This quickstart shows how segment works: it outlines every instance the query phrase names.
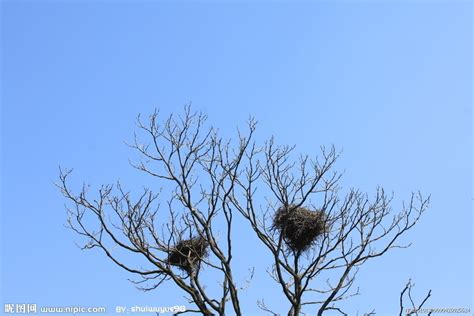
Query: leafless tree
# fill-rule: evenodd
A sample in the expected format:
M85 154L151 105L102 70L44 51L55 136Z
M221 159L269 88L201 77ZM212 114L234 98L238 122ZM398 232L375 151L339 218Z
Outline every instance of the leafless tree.
M291 158L293 147L286 146L278 147L271 138L263 149L264 160L254 162L255 152L248 153L249 163L245 170L245 181L239 181L239 188L245 197L243 205L235 195L231 195L235 206L248 221L259 238L273 256L273 264L268 273L281 288L290 305L288 315L299 315L303 308L311 306L318 316L330 310L346 315L337 304L340 301L359 294L359 289L352 290L360 266L369 260L384 255L391 249L409 247L397 243L400 237L414 226L428 206L430 198L423 198L421 193L412 194L408 203L403 205L399 212L394 212L391 205L393 197L385 192L382 188L378 188L373 199L356 189L350 189L344 195L338 185L341 175L331 169L339 156L334 147L329 149L321 148L321 157L312 160L307 156L301 156L296 163ZM285 234L284 230L275 230L275 209L282 207L289 211L304 207L325 213L324 229L312 242L310 247L302 248L294 247ZM271 193L265 197L266 205L262 206L254 188L260 177ZM275 313L261 301L260 307L267 312Z
M417 315L421 314L419 312L424 305L431 296L431 291L430 289L422 301L417 306L412 296L412 290L414 286L411 280L409 280L400 294L400 309L399 316L404 316ZM408 298L409 304L410 307L406 307L406 298ZM428 316L432 315L432 310L427 313L422 313L428 315Z
M136 200L132 200L130 192L125 191L120 183L104 186L99 190L98 197L89 197L86 185L79 194L72 193L67 181L70 171L61 170L59 186L64 196L72 202L73 206L68 208L70 228L89 240L82 249L99 248L118 266L140 277L135 283L146 291L155 289L165 281L170 280L187 293L190 302L194 304L198 311L206 315L225 315L226 305L230 300L234 312L240 316L241 310L238 295L238 288L232 272L232 224L234 215L230 206L230 193L234 188L244 154L250 143L254 129L254 122L250 123L247 136L240 136L238 145L232 147L230 142L224 142L212 127L205 127L206 116L201 113L193 113L188 105L183 117L170 116L162 125L157 122L158 112L153 113L145 124L138 116L137 127L149 137L150 143L141 144L137 136L130 146L139 152L143 159L136 163L132 163L134 167L168 184L169 196L163 198L146 188ZM221 276L220 293L215 297L211 296L201 276L202 266L219 272ZM150 267L146 269L136 267L119 258L120 249L144 258ZM165 201L168 215L165 223L158 202ZM191 241L200 241L201 251L192 246ZM222 223L217 231L214 222ZM220 239L216 232L223 233L225 237ZM91 228L91 224L98 224L98 228Z
M338 157L335 147L321 149L321 157L313 159L303 155L293 160L293 147L275 145L273 138L260 147L253 139L256 122L250 118L245 134L239 131L235 141L222 139L216 130L206 124L207 116L193 111L187 106L182 116L170 116L160 124L158 112L152 113L145 122L139 116L136 122L141 135L146 135L148 141L142 142L137 134L129 146L138 152L141 158L138 162L132 162L133 167L157 179L162 188L159 194L145 188L141 194L135 197L120 184L102 186L93 197L89 192L89 187L85 185L75 194L68 184L69 170L61 170L58 186L68 201L68 227L86 239L83 249L99 248L118 266L138 276L133 282L141 289L147 291L158 288L164 281L171 281L184 291L189 301L196 308L187 310L209 315L229 313L228 305L237 316L242 314L239 297L240 288L233 272L233 245L234 215L243 216L258 238L271 254L273 263L267 272L280 287L289 304L288 315L298 315L306 309L320 315L331 310L347 316L337 303L359 293L353 287L359 267L368 260L384 255L391 249L408 247L397 243L399 238L414 226L428 206L429 200L419 193L413 194L397 213L392 210L392 197L379 187L373 198L355 189L344 192L339 184L342 175L332 170ZM319 214L322 230L302 247L296 247L289 240L287 223L279 229L275 226L277 210L290 211L304 209L307 214ZM204 271L219 277L219 288L213 288L203 275ZM138 261L129 262L120 256L125 252L135 254ZM277 315L263 300L258 303L261 309Z

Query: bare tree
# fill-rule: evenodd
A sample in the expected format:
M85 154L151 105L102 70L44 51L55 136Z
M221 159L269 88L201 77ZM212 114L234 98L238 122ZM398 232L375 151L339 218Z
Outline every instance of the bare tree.
M124 190L121 184L102 186L97 197L90 198L85 185L78 195L72 193L67 182L70 171L61 170L59 186L64 196L72 202L73 207L68 208L69 217L68 222L70 228L88 240L83 249L99 248L118 266L140 277L135 283L144 291L155 289L165 281L171 280L188 295L190 303L194 304L198 311L206 315L225 315L226 305L230 300L234 312L240 316L241 312L237 289L232 270L232 231L233 213L230 204L230 193L235 185L241 163L254 131L254 124L250 122L248 135L239 137L239 143L235 147L219 138L214 129L205 126L206 116L201 113L192 113L188 105L183 117L170 116L162 125L157 122L158 112L153 113L145 124L138 116L137 123L139 129L149 136L150 143L141 144L137 136L130 146L139 152L143 159L132 165L137 169L171 185L168 196L164 198L146 188L137 200L132 200L130 193ZM202 266L219 272L221 276L220 293L213 298L207 291L201 276ZM151 268L145 269L133 267L133 263L126 263L118 257L119 252L113 250L118 246L123 250L144 258ZM163 223L164 214L159 211L158 199L166 202L168 217ZM219 231L226 236L220 240L216 234L215 222L220 222ZM99 225L95 229L90 227L91 222Z
M68 226L87 240L82 249L100 248L111 261L139 278L132 281L143 291L155 290L165 281L173 282L183 291L194 308L186 311L208 315L229 313L242 314L239 297L242 287L237 284L233 271L234 216L242 215L273 258L273 263L267 272L280 287L289 304L288 315L299 315L305 308L319 315L331 310L346 315L337 303L359 293L353 287L359 266L369 260L383 255L392 249L408 247L397 243L398 239L415 225L430 202L419 193L412 195L408 203L398 212L393 212L391 205L392 197L379 187L371 200L367 194L354 189L343 192L339 185L341 175L332 170L338 157L335 148L321 148L321 158L310 159L307 155L292 160L293 147L275 145L273 138L260 147L253 140L256 122L250 118L245 134L239 131L235 141L220 138L216 130L206 124L207 116L193 111L187 106L182 116L169 116L161 125L156 111L145 122L138 116L137 123L139 131L149 139L143 143L137 134L129 146L138 152L141 158L138 162L132 162L133 167L155 178L162 188L159 194L145 188L141 194L135 197L120 184L102 186L95 196L90 196L89 187L84 185L76 195L67 183L71 170L61 170L58 185L62 193L71 202L68 208ZM210 286L206 273L212 273L212 279L220 278L218 288ZM135 254L138 261L128 262L121 256L124 252ZM261 309L276 315L263 301L258 303Z
M412 290L414 286L411 280L409 280L400 294L400 307L399 316L404 316L417 315L421 314L419 312L424 305L431 296L431 290L429 290L427 294L421 302L417 306L412 296ZM410 307L405 307L406 303L407 297L409 302ZM425 314L429 315L428 316L432 315L432 310Z
M393 212L391 204L393 196L388 194L381 188L377 188L375 195L372 199L366 194L354 189L342 194L338 183L342 175L331 170L339 155L333 147L329 149L321 148L321 157L313 160L306 156L301 156L296 163L290 158L294 147L284 146L279 148L272 139L263 148L264 156L263 161L255 161L255 150L248 154L249 163L245 171L246 176L244 181L239 181L240 194L245 195L244 204L232 194L234 205L247 220L259 238L273 256L273 264L268 273L281 288L290 305L288 315L299 315L304 307L311 306L318 316L329 310L336 311L344 315L348 315L336 304L340 301L359 294L359 289L352 290L359 267L368 260L382 256L392 249L409 247L397 243L400 237L414 226L428 206L430 197L424 198L421 193L412 194L408 203L398 212ZM260 200L255 197L256 192L254 188L260 179L272 193ZM283 214L287 219L283 226L278 223L280 214L273 211L277 209L284 210ZM259 305L265 311L275 314L262 300ZM324 228L314 233L314 229L319 224ZM313 210L313 214L325 214L318 217L312 216L308 209ZM268 201L265 206L258 203L262 200Z

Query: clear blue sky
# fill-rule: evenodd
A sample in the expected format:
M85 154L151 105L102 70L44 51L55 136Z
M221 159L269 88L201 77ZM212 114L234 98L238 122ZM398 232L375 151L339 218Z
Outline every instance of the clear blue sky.
M76 182L86 181L95 186L120 179L130 187L140 187L140 179L127 163L133 153L122 142L133 138L135 114L151 112L156 106L167 113L179 110L189 101L209 114L210 120L228 135L252 113L259 121L259 138L275 135L280 143L297 144L297 152L316 154L320 145L334 144L345 151L336 168L345 170L344 183L372 193L378 184L396 193L396 204L418 189L432 195L431 209L405 240L414 242L412 248L393 252L370 263L361 270L358 282L362 295L347 302L351 312L376 310L381 315L393 315L397 309L399 292L409 277L416 282L415 294L420 297L430 288L433 292L429 307L470 307L472 313L472 132L472 3L465 1L389 1L299 2L238 2L219 4L212 2L194 2L22 1L2 1L2 114L1 227L2 303L36 303L40 305L104 305L111 311L118 305L164 306L185 303L181 293L169 286L147 294L137 291L126 279L131 276L116 267L97 251L81 252L73 243L81 241L65 227L64 200L55 187L59 166L75 167L74 178ZM257 276L242 298L246 315L260 315L254 301L264 297L269 305L283 312L287 307L282 295L263 270L269 258L251 253L239 265L243 270L251 260L256 260Z

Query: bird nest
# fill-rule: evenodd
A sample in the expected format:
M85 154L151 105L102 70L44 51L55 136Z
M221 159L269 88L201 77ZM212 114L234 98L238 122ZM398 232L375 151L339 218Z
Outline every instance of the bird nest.
M275 213L273 220L273 228L279 231L283 236L283 238L288 247L294 251L305 251L321 236L328 231L326 214L322 211L318 210L312 210L302 207L296 207L292 205L287 206L281 206Z
M208 255L208 242L201 237L196 237L189 239L179 241L174 247L169 250L168 260L169 264L176 266L185 271L190 271L194 269L200 261Z

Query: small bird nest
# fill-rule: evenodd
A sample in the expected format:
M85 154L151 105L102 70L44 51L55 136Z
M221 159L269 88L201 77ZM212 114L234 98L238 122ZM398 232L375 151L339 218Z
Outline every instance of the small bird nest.
M306 208L290 205L278 208L274 215L272 228L280 231L286 244L294 251L305 251L315 242L317 238L328 231L326 214L322 211L318 210L310 210Z
M169 250L168 260L169 264L176 266L183 270L188 271L188 272L194 269L199 262L208 255L208 242L201 237L195 237L190 239L179 241L174 247Z

